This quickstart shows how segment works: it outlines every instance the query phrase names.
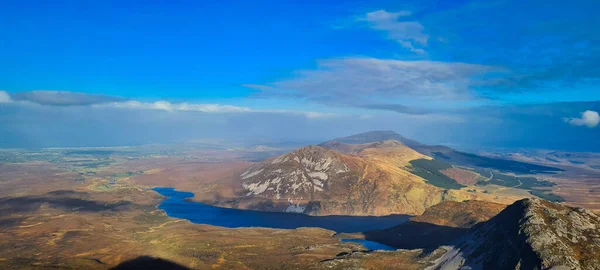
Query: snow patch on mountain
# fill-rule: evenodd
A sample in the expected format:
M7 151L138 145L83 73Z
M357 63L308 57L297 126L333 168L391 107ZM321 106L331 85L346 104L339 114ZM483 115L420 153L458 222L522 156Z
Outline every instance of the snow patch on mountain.
M312 198L316 194L326 191L328 183L331 179L332 175L339 175L350 171L347 166L334 152L320 147L312 146L299 149L284 155L279 156L267 161L256 164L239 176L244 180L243 187L246 191L246 196L259 196L264 198L277 199L287 199ZM290 210L299 211L298 207L292 207Z

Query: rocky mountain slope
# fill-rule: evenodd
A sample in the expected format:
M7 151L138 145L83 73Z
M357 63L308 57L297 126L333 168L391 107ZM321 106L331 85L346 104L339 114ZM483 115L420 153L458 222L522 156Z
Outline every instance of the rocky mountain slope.
M600 269L600 217L590 211L580 208L574 208L538 199L524 199L513 204L488 221L476 225L464 236L454 242L452 246L444 247L446 252L442 257L435 261L435 265L430 269Z
M240 176L244 190L239 199L229 202L233 207L262 210L297 212L316 215L338 214L349 215L421 214L426 208L446 200L463 200L474 199L476 195L464 191L442 189L429 184L422 178L413 174L407 169L411 160L429 158L396 141L384 141L357 147L345 154L318 146L305 147L277 157L255 164Z
M484 157L460 152L441 146L428 146L406 138L392 131L374 131L332 140L319 145L306 147L254 164L232 182L239 183L234 196L222 197L208 203L229 207L258 210L295 212L316 215L378 215L401 214L420 215L426 208L444 201L459 201L476 199L507 204L532 195L547 197L551 195L532 189L536 187L550 187L552 183L534 178L517 178L518 173L503 174L498 171L529 172L550 169L539 165ZM500 193L495 191L515 187L527 191L515 190ZM471 165L475 167L456 166L452 164ZM481 188L489 183L497 186ZM435 159L426 154L434 155Z
M333 151L313 146L308 146L257 164L251 167L240 176L243 181L242 187L248 192L244 196L287 201L291 204L285 210L291 212L304 212L306 207L303 203L323 199L325 189L333 189L332 183L342 182L353 176L342 155Z

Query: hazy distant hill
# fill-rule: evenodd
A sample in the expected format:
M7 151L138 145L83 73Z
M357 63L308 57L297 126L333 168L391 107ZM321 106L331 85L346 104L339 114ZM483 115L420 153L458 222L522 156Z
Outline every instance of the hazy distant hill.
M388 140L393 140L398 141L409 147L413 148L414 146L421 145L421 143L407 138L393 131L370 131L349 136L335 139L322 143L319 145L326 147L334 142L348 144L363 144L376 142Z
M426 145L402 136L393 131L371 131L350 136L331 140L320 144L320 146L328 148L336 147L339 143L346 144L366 144L386 140L396 140L422 154L451 164L463 166L493 169L506 172L526 174L540 172L557 172L562 170L557 168L516 161L494 158L485 157L473 154L458 151L448 147L438 145L434 146Z

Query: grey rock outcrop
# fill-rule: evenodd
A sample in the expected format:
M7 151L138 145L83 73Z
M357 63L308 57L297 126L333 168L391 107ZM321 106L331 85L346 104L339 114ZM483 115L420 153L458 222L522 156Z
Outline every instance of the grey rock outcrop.
M580 208L574 208L538 199L531 198L518 201L509 206L495 217L486 222L474 226L467 235L456 241L453 246L443 247L447 251L445 255L435 261L435 265L429 269L584 269L600 269L600 217L590 211Z

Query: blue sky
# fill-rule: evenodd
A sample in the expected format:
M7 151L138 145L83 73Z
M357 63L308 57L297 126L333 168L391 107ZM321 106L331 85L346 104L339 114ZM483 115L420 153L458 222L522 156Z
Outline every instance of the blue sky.
M484 122L486 130L521 129L533 134L550 130L562 136L559 143L568 149L573 136L584 142L580 148L600 146L593 138L598 135L596 117L598 108L600 69L600 20L595 12L600 9L600 2L592 0L557 1L129 1L3 1L0 18L0 103L0 121L4 121L0 146L65 145L60 139L41 138L22 119L47 123L46 114L65 119L83 115L99 125L108 125L98 114L120 112L133 122L145 112L155 118L155 124L165 119L189 125L179 113L194 113L197 118L224 119L211 128L217 131L194 130L185 135L140 139L138 143L225 135L231 133L231 125L266 117L254 136L291 137L276 127L282 122L301 121L296 126L306 125L305 131L291 135L317 139L375 128L392 129L414 136L436 133L443 127L444 136L424 135L426 141L456 143L477 141L481 145L528 144L533 138L523 135L493 139L489 132L475 133ZM124 130L118 139L94 140L94 144L123 144L122 136L131 136ZM58 124L48 128L60 134L69 133ZM530 115L537 115L538 125L532 127ZM537 147L551 147L557 141L550 141ZM457 132L459 125L470 132ZM153 128L150 123L139 129Z
M56 1L40 2L14 1L1 11L3 44L2 58L11 65L2 66L3 87L10 91L23 91L43 89L98 93L135 98L211 99L245 97L253 91L240 85L247 83L273 81L298 69L313 66L316 59L358 54L371 50L370 45L358 42L350 35L343 35L330 29L336 18L329 13L351 16L350 11L307 2L300 5L275 1L238 1L217 5L208 1L184 1L176 4L163 1Z

